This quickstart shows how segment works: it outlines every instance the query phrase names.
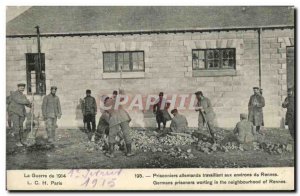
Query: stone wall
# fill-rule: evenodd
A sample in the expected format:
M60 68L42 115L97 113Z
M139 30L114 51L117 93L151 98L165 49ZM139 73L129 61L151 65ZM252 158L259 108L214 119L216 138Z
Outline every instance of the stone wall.
M108 94L119 88L121 81L117 76L110 76L103 72L103 60L102 51L128 51L143 50L145 57L145 73L141 74L128 73L122 80L122 85L127 94L157 94L162 91L169 95L178 94L192 94L198 90L202 90L206 96L210 98L217 116L218 125L224 127L233 127L238 120L240 112L247 112L247 106L253 87L259 85L258 35L256 31L226 31L220 32L160 34L123 35L68 37L41 37L41 49L46 58L46 80L47 92L52 85L58 86L58 94L61 100L63 116L58 125L69 127L82 125L81 115L78 106L80 98L84 97L86 89L91 89L94 95L99 98L102 94ZM265 119L265 126L272 127L279 127L285 112L281 107L281 103L286 95L286 46L294 45L294 30L263 30L262 35L262 86L266 104L264 109ZM235 75L215 76L205 76L197 77L193 76L192 63L192 49L223 48L236 48L236 71ZM7 38L6 60L7 84L7 93L16 89L16 84L20 82L26 82L26 64L25 53L37 52L36 38ZM145 114L138 112L132 112L133 126L155 126L155 120L150 118L144 119ZM190 126L197 126L197 113L193 111L180 111L187 116ZM36 96L36 104L40 104L42 97Z

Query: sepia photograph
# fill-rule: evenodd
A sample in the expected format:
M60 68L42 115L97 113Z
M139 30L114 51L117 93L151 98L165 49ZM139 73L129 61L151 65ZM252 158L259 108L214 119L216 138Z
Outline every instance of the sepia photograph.
M132 185L125 179L148 180L151 186L133 189L141 190L174 190L201 190L202 183L212 187L204 190L295 190L295 124L296 73L295 64L296 36L295 32L296 8L292 6L6 6L6 166L8 190L90 190L133 190ZM70 185L57 179L78 178L84 176L82 183ZM24 183L13 182L16 176L26 179ZM117 176L122 176L122 185L117 183ZM231 177L227 182L207 179L224 179ZM44 181L39 179L49 179L53 175L57 180ZM163 181L167 178L179 179L174 181ZM252 181L249 177L255 177L256 171L259 176ZM220 174L230 171L233 175ZM221 187L222 183L233 186ZM107 176L116 176L105 181ZM193 174L183 173L193 170ZM193 181L184 178L198 179ZM92 176L100 177L92 180Z

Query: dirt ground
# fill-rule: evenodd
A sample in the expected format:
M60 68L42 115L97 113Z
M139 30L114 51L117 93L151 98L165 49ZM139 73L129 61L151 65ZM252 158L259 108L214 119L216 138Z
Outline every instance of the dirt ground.
M209 154L196 150L196 146L188 146L192 151L195 158L189 159L170 157L166 152L145 152L141 150L135 150L135 157L126 157L123 152L117 150L115 158L109 158L104 155L103 151L93 148L91 143L88 143L87 135L79 129L58 129L56 135L57 140L55 148L50 149L31 147L32 148L21 147L17 147L15 139L9 134L7 134L7 149L6 153L7 169L56 169L87 168L91 169L102 168L226 168L249 167L275 167L294 166L294 151L290 152L286 152L277 155L268 153L263 151L257 151L251 150L242 152L238 150L226 152L216 152ZM288 131L284 129L265 128L265 135L263 139L266 142L286 144L290 144L294 145L293 141ZM40 132L40 137L44 134ZM9 128L6 133L9 133Z

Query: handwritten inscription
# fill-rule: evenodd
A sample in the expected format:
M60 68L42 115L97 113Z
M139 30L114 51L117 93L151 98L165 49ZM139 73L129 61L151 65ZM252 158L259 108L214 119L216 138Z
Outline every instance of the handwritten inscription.
M81 182L80 186L87 187L95 188L96 187L104 187L111 188L115 187L117 178L122 173L122 169L103 170L99 169L98 170L84 169L73 169L68 172L69 177L74 178L78 178L82 179L82 184Z

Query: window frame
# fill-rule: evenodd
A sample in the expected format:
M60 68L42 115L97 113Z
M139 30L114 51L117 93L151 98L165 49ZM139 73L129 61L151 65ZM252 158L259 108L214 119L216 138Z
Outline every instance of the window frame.
M36 87L34 95L45 95L46 93L46 58L45 53L41 53L41 67L40 74L43 74L43 70L44 72L44 79L40 79L40 81L37 80L39 78L37 77L38 71L36 66L34 70L36 72L36 83L35 85ZM28 95L32 95L32 91L31 86L32 88L31 79L31 70L29 70L29 66L31 66L32 62L30 62L30 57L31 55L34 59L35 57L36 56L40 54L38 53L25 53L26 65L26 71L27 89L27 93ZM44 92L41 92L38 87L38 83L41 82L44 84L44 88L45 88ZM39 63L35 61L35 62L33 63L35 67L36 65L36 63Z
M204 49L192 49L192 70L195 71L202 71L219 70L236 70L236 48L208 48ZM222 63L223 65L223 52L221 52L221 54L219 58L220 63L221 67L213 68L208 68L208 64L207 51L212 50L212 51L216 51L216 50L220 51L229 50L227 49L233 50L233 56L234 56L233 60L234 64L233 67L229 67L223 68ZM194 52L198 52L199 51L204 51L204 64L205 68L201 68L197 69L194 68L194 61L193 56Z
M129 69L131 70L122 70L122 72L145 72L145 52L141 50L137 50L133 51L104 51L102 52L103 62L103 73L120 73L119 65L118 56L120 53L123 54L123 61L121 62L124 62L124 53L129 53ZM106 54L115 54L115 71L110 71L105 70L105 61L106 63L104 56ZM133 70L133 61L132 54L134 53L141 53L143 54L142 63L143 61L143 69L137 70ZM138 62L142 61L141 60L136 61ZM124 68L124 65L123 66Z

